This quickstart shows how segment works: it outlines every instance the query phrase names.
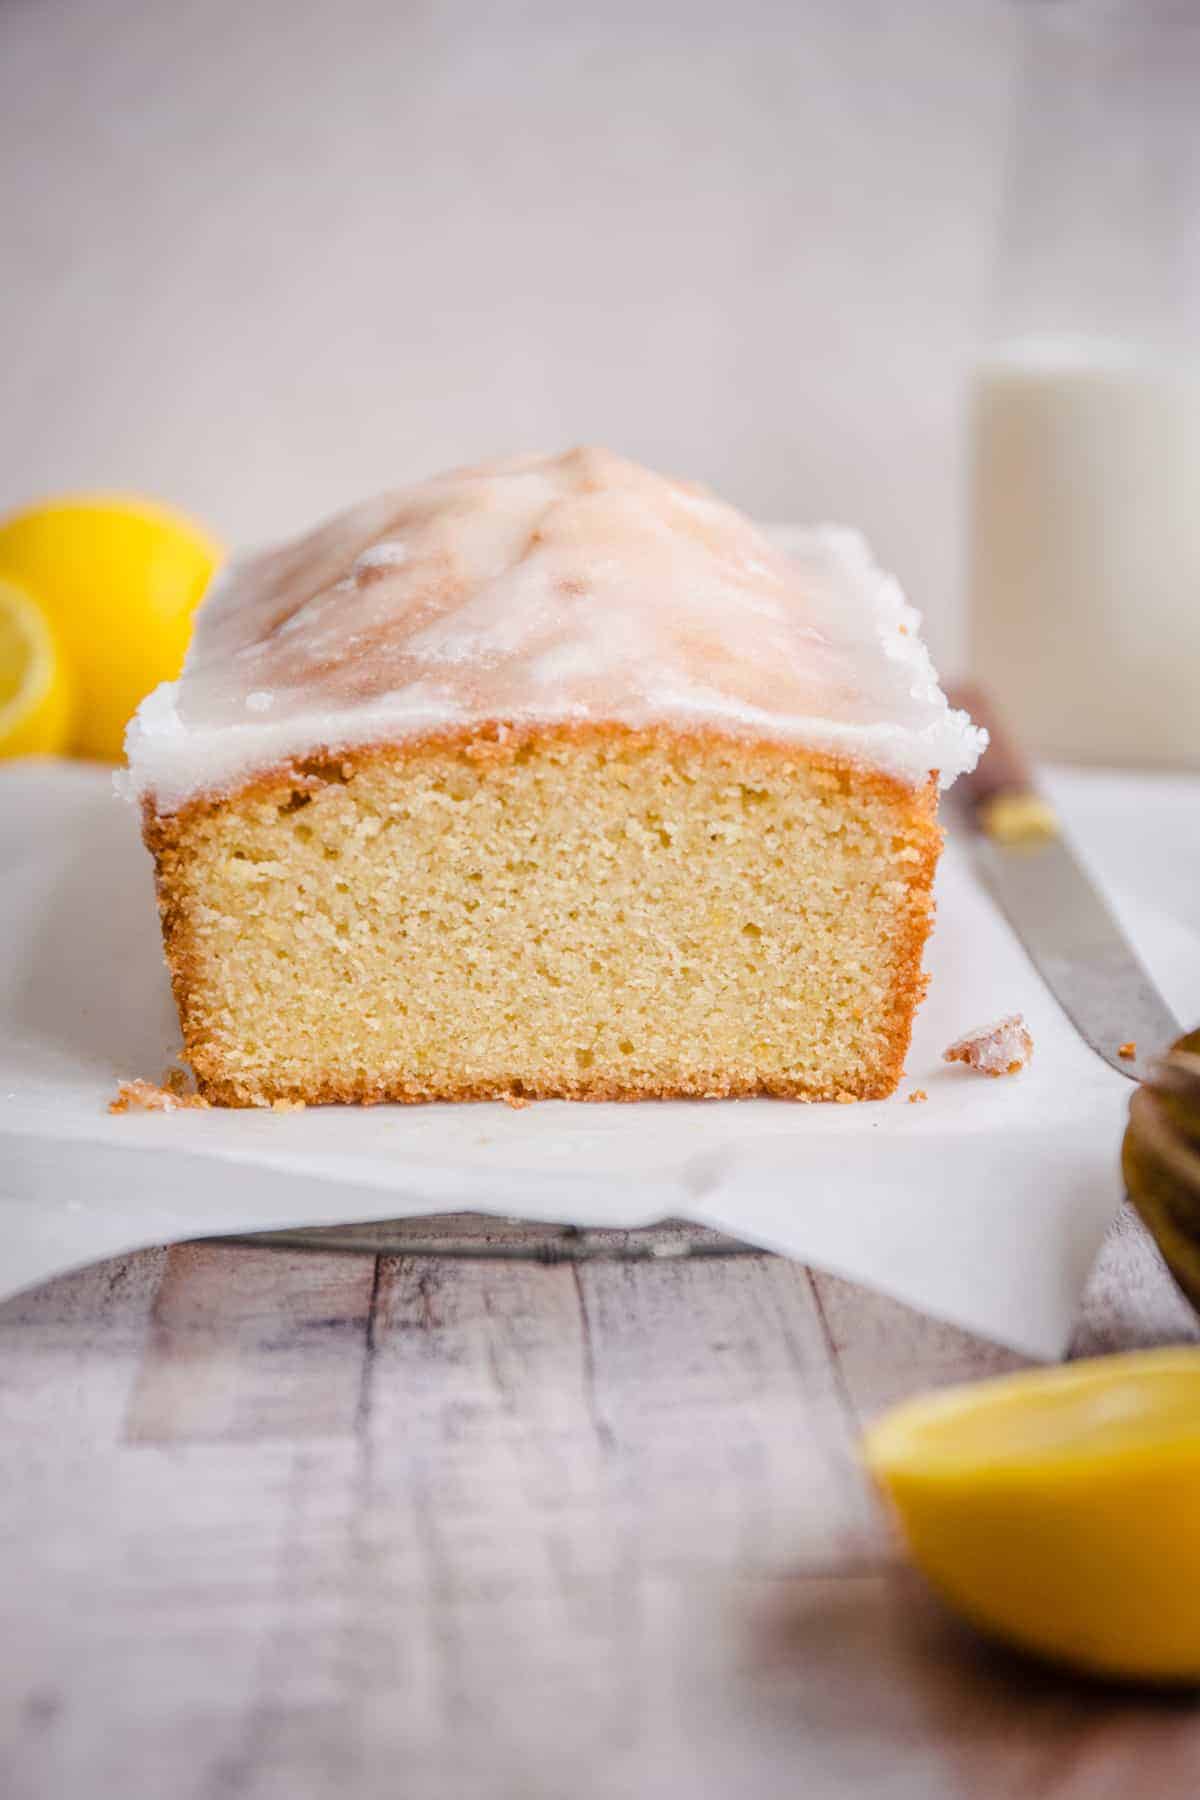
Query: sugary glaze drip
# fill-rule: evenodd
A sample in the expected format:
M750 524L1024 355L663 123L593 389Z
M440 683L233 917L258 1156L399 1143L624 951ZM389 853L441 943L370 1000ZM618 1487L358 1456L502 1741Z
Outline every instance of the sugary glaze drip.
M712 726L731 732L776 738L839 754L917 784L936 768L945 783L974 764L986 738L948 707L918 633L920 619L854 533L832 528L789 534L786 548L698 486L673 482L602 450L580 449L556 457L528 456L462 469L363 503L289 545L238 559L219 577L202 608L183 676L145 701L128 735L131 786L167 812L198 793L225 791L259 771L299 754L403 739L433 730L470 724L581 721Z

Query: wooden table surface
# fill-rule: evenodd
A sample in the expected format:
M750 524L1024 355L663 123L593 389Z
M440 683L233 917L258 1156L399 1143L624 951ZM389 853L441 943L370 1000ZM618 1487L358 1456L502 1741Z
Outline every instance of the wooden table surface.
M470 1800L706 1800L710 1796L1056 1796L1195 1795L1200 1789L1200 1715L1191 1700L1090 1688L984 1646L946 1616L901 1562L855 1460L859 1425L886 1404L919 1388L1009 1369L1017 1358L843 1282L771 1256L573 1264L334 1254L207 1244L146 1251L54 1282L0 1306L0 1787L4 1800ZM1142 1231L1126 1215L1107 1242L1084 1307L1075 1353L1199 1337ZM483 1226L441 1221L448 1249Z

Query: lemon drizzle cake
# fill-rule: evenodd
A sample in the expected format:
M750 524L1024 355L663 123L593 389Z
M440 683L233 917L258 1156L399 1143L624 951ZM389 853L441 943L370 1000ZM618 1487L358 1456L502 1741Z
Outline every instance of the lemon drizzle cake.
M785 548L709 494L595 449L466 468L369 501L288 546L236 560L204 601L182 677L146 699L128 733L129 789L140 798L184 1042L204 1097L221 1104L533 1097L621 1098L760 1094L825 1099L881 1097L896 1087L924 980L921 969L938 850L937 787L974 765L985 737L945 702L910 607L855 534L832 528L790 534Z

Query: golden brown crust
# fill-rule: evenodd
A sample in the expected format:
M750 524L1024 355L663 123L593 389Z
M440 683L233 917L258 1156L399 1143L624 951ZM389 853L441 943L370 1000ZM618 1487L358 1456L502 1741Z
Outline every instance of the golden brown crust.
M820 1088L791 1082L740 1082L720 1076L700 1077L685 1082L663 1083L552 1081L540 1082L419 1085L408 1081L353 1084L327 1082L307 1088L299 1104L420 1104L500 1101L519 1108L539 1100L625 1103L649 1100L700 1100L765 1098L809 1102L853 1102L888 1098L897 1083L874 1082L855 1093L841 1086ZM253 1091L239 1079L205 1078L199 1085L210 1104L235 1108L280 1106L274 1090L265 1084Z
M143 838L154 859L163 939L187 1055L195 1072L200 1093L213 1104L232 1107L268 1106L282 1100L312 1104L561 1099L603 1101L767 1097L807 1101L882 1099L894 1092L903 1072L915 1012L929 985L921 961L933 919L932 885L943 838L938 822L936 773L918 790L877 769L772 739L748 739L705 727L683 732L664 726L640 729L617 724L580 723L517 727L502 725L445 730L392 744L318 752L265 770L231 794L198 796L174 813L159 814L150 796L143 803ZM230 1069L207 1024L201 964L179 878L194 826L231 804L252 800L279 801L333 782L346 782L374 764L393 768L437 752L453 752L480 764L503 765L551 744L626 746L632 754L648 746L690 752L736 747L785 771L790 766L851 781L858 793L878 795L904 809L914 842L903 931L896 944L894 979L884 1052L869 1081L820 1086L787 1080L742 1080L716 1069L665 1083L591 1076L498 1083L423 1084L416 1080L324 1080L297 1088L279 1086L263 1076L252 1081Z

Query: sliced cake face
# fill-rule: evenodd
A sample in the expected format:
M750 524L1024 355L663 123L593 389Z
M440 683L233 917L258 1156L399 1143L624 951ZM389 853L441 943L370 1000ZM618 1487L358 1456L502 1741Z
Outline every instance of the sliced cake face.
M406 741L430 731L491 724L620 723L640 729L667 724L798 744L921 784L933 769L947 782L977 759L980 739L964 715L948 708L919 635L919 618L854 533L833 529L790 534L785 551L739 513L708 495L598 450L467 469L369 501L291 545L233 563L201 609L183 677L150 697L131 729L128 748L134 786L170 812L198 795L228 793L263 770L318 747L341 750Z
M542 1096L610 1098L766 1094L828 1099L886 1095L898 1079L922 982L920 964L939 840L932 785L918 793L775 746L586 726L366 752L340 762L316 758L223 804L151 823L168 947L189 1055L207 1097L223 1103Z
M763 1093L827 1099L886 1095L898 1080L918 999L937 851L936 784L973 765L984 738L941 695L912 611L853 534L831 530L790 534L785 549L713 498L596 450L467 469L368 503L293 545L236 563L204 605L182 679L147 700L130 732L131 788L141 796L186 1048L207 1098L226 1103L514 1096L626 1097Z

